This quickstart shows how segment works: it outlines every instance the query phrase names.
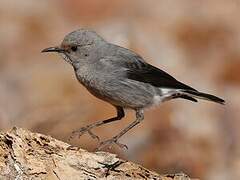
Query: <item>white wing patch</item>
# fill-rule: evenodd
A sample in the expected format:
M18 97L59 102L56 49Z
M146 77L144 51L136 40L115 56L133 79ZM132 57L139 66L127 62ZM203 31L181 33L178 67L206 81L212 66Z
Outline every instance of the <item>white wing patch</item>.
M151 105L155 106L160 104L166 100L167 98L173 94L175 94L175 93L180 91L180 88L179 90L177 89L161 88L160 91L161 93L160 94L156 94L153 98L152 102L153 104Z

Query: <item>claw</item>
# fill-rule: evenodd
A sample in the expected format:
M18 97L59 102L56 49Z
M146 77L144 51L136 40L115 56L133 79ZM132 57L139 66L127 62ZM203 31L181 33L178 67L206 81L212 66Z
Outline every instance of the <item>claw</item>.
M92 128L88 126L85 127L83 127L78 130L73 131L71 136L70 136L68 140L70 141L72 139L77 136L80 138L83 134L88 133L93 139L97 139L99 142L100 140L101 139L90 130Z
M100 138L96 135L93 133L91 132L93 131L88 130L89 135L94 139L97 139L97 141L100 141Z
M95 151L99 151L106 147L110 148L108 149L112 148L112 145L115 144L121 148L125 148L128 149L127 145L119 143L118 140L118 138L116 137L114 137L110 139L105 141L101 142L98 147L97 147Z
M128 147L128 146L124 144L117 142L114 143L120 147L120 148L124 149L124 147L127 151Z

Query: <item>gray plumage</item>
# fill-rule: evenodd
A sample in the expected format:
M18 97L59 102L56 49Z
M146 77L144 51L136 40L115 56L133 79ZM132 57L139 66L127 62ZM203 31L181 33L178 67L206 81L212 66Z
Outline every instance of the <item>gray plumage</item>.
M133 123L111 139L100 143L98 150L113 143L123 146L116 141L130 129L137 124L143 119L143 112L144 108L150 107L168 100L177 98L181 98L197 102L197 99L203 99L213 101L224 105L224 100L212 95L200 92L180 82L165 72L145 62L143 58L132 51L122 47L109 43L93 31L90 31L85 29L81 29L70 33L64 39L60 47L53 47L45 49L41 52L59 52L66 61L73 66L76 76L80 83L86 87L91 94L111 104L116 107L118 113L117 117L95 123L83 128L75 132L81 135L87 131L93 138L99 138L90 131L94 127L110 122L121 119L124 115L123 108L135 109L137 118Z

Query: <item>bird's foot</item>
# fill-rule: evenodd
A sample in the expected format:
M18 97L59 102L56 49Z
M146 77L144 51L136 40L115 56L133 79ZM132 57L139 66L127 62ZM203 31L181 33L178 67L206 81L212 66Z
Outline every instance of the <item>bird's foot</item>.
M100 140L101 139L90 130L94 127L88 126L85 127L83 127L78 130L73 131L72 134L69 139L70 140L75 137L78 136L80 138L83 134L88 133L93 139L97 139L99 142Z
M108 149L112 148L113 144L115 144L121 148L125 148L128 149L127 145L119 143L118 140L119 138L116 136L108 140L101 142L100 143L96 150L97 151L99 151L106 147L110 148Z
M102 168L106 169L105 173L105 177L107 177L110 173L110 171L119 172L121 171L116 169L116 168L122 164L126 162L124 161L117 161L112 164L108 164L99 162L98 163L104 166L100 168Z

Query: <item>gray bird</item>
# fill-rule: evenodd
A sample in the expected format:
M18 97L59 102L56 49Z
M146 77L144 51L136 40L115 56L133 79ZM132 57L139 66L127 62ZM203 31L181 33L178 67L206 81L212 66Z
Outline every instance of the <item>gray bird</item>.
M57 52L63 57L65 61L72 65L76 76L79 82L86 87L89 92L98 98L111 104L116 108L117 113L116 117L96 122L73 132L73 135L79 135L79 137L85 133L89 133L90 137L98 139L100 138L91 131L93 128L115 121L120 120L125 116L124 109L127 108L135 110L136 114L136 119L118 134L110 139L100 142L97 150L116 144L121 147L127 147L127 146L119 143L118 139L139 123L144 119L144 109L172 99L180 98L189 100L195 102L199 99L209 100L217 103L224 104L225 100L212 95L200 92L193 88L180 82L170 75L163 71L145 62L143 58L134 52L130 50L110 43L106 41L94 31L84 29L80 29L67 34L60 46L52 47L42 50L42 52Z

